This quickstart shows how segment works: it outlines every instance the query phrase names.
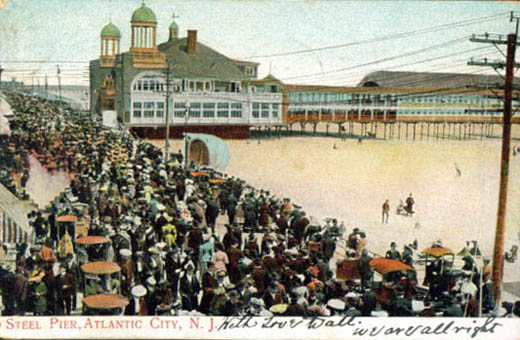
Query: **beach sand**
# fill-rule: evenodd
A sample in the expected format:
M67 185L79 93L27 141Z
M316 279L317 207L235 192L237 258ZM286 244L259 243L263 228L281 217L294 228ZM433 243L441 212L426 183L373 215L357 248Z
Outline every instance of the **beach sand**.
M225 172L242 179L252 186L265 189L281 198L288 197L295 203L302 206L308 216L314 216L321 220L326 217L333 217L345 222L348 234L355 226L365 231L368 239L367 247L375 253L384 255L391 241L395 241L400 251L405 244L418 240L420 250L427 248L436 240L442 240L443 245L457 252L464 248L466 240L477 240L484 256L492 256L497 216L501 139L492 139L461 141L402 141L365 140L359 145L357 139L341 140L337 138L317 137L290 137L280 139L244 140L227 140L230 151L230 162ZM520 220L520 155L511 158L510 166L505 248L506 251L514 244L519 244ZM396 215L395 210L400 200L405 200L411 192L415 200L414 217ZM505 263L504 281L518 281L520 270L518 263L513 264ZM385 199L389 199L391 210L388 224L381 224L381 207ZM170 150L175 151L184 148L181 140L171 140ZM151 141L162 148L164 141ZM457 176L455 162L461 171L461 176Z

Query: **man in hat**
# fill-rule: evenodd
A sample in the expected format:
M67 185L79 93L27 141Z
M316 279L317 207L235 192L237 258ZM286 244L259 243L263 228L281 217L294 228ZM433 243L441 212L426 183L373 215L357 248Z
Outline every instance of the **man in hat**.
M62 293L58 295L61 297L60 305L61 303L66 315L70 315L72 307L73 297L75 293L75 280L71 272L64 267L61 267L61 274L59 277L59 286Z
M130 287L133 281L134 274L135 268L134 263L131 257L132 253L129 249L121 249L119 253L120 253L121 263L120 261L121 273L121 290L123 295L128 296L130 291Z
M205 211L205 215L208 226L209 226L214 234L215 230L216 220L219 214L220 210L218 202L213 196L210 196L206 201L207 206Z
M208 314L209 311L212 304L213 299L215 295L214 290L218 287L218 283L214 276L215 266L213 262L208 262L208 269L202 276L202 296L201 301L199 306L199 310L201 313ZM220 271L215 274L220 275ZM225 274L224 272L221 273Z
M231 283L237 284L242 277L242 275L239 264L240 260L244 257L244 253L239 249L239 245L235 238L233 240L231 246L227 249L227 253L229 261L227 266L227 270L230 278Z
M406 205L405 209L407 213L407 216L412 216L413 212L414 214L413 208L413 204L414 206L415 202L412 196L412 193L410 193L408 198L406 200Z
M145 280L147 293L146 292L145 300L147 315L156 315L156 310L157 308L160 303L158 291L157 286L157 282L153 276L150 276Z
M195 268L194 264L190 260L185 266L185 271L184 275L180 278L180 289L182 300L182 308L190 311L194 310L198 308L198 295L201 289L200 283L195 274Z
M228 218L229 223L231 224L235 222L235 218L237 210L238 202L237 198L236 197L231 190L229 194L227 197L225 208L227 212Z
M193 249L194 253L194 255L198 257L200 245L201 245L203 240L203 236L202 232L200 228L195 227L195 228L190 231L188 235L188 239L187 246L192 249Z
M397 249L396 250L397 245L396 243L392 241L390 245L391 249L386 252L385 257L389 259L401 260L401 255Z
M372 257L368 255L368 251L366 249L362 249L362 254L358 262L358 270L360 274L361 278L361 286L364 288L370 288L371 286L372 280L374 273L372 268L369 264L370 262L373 258Z
M358 229L357 227L353 229L353 232L348 235L347 240L347 248L353 249L357 249L358 240L359 240L358 234L359 232L359 227Z
M256 236L253 232L250 232L248 238L248 242L245 244L244 249L244 253L247 257L254 258L258 258L260 251Z
M262 266L261 262L258 258L254 263L254 268L250 275L254 282L254 285L257 290L259 294L263 294L267 285L268 275L266 271Z
M389 214L390 208L389 201L390 200L386 199L383 204L382 207L382 223L388 223Z

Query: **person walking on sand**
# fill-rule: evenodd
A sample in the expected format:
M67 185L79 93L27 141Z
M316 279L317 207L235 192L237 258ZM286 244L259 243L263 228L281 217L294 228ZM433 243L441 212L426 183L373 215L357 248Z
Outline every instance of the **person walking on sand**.
M389 201L390 200L386 199L382 206L382 223L388 223L389 213L390 210Z
M413 210L413 206L415 203L414 199L413 198L411 192L409 196L406 200L406 205L405 209L407 213L407 216L412 216L414 212Z
M455 164L456 176L459 177L461 176L461 171L458 166L456 162Z

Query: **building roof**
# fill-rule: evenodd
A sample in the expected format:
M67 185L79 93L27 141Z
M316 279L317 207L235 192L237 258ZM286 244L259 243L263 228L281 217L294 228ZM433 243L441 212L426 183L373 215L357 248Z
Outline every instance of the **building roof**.
M116 26L111 22L106 25L103 28L101 32L101 37L113 36L114 37L121 37L120 31L117 26Z
M183 77L206 78L226 80L244 80L245 76L231 59L210 48L203 44L196 42L197 48L196 53L187 53L187 37L173 41L169 41L158 46L159 51L166 53L167 63L171 65L174 76Z
M28 213L27 208L23 202L22 202L15 196L4 186L0 183L0 209L3 210L6 215L24 231L29 235L32 233L32 229L29 225L27 215Z
M148 7L143 3L141 7L134 11L132 15L131 20L132 23L137 22L142 22L157 23L157 21L155 13Z
M396 71L376 71L368 74L359 82L358 86L371 87L399 88L404 87L450 88L467 87L477 87L483 85L489 85L498 88L504 85L504 81L499 75L482 75L454 73L440 73L418 72Z

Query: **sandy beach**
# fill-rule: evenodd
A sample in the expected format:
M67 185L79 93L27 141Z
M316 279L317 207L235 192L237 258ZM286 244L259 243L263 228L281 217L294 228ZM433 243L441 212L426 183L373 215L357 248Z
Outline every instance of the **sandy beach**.
M237 141L227 141L230 151L230 162L225 172L243 179L253 186L267 190L281 198L288 197L295 203L302 206L308 215L316 217L321 220L326 217L335 217L344 222L349 233L355 226L367 232L368 246L373 252L385 255L391 241L396 241L399 249L417 238L420 250L428 247L439 238L445 245L457 252L463 248L466 240L478 240L484 256L491 256L493 249L497 213L501 140L495 139L464 141L399 141L365 140L360 145L356 139L341 140L336 138L318 137L288 137L280 139ZM520 156L511 157L505 246L507 251L513 244L519 244L520 212L517 208L520 204ZM395 211L400 199L404 201L411 192L416 202L414 217L397 216ZM381 207L385 199L389 199L391 208L389 224L381 224ZM516 281L519 273L517 265L506 264L504 280ZM183 149L182 141L172 139L169 150ZM151 141L158 146L164 146L164 141ZM461 171L461 177L457 176L455 162Z

